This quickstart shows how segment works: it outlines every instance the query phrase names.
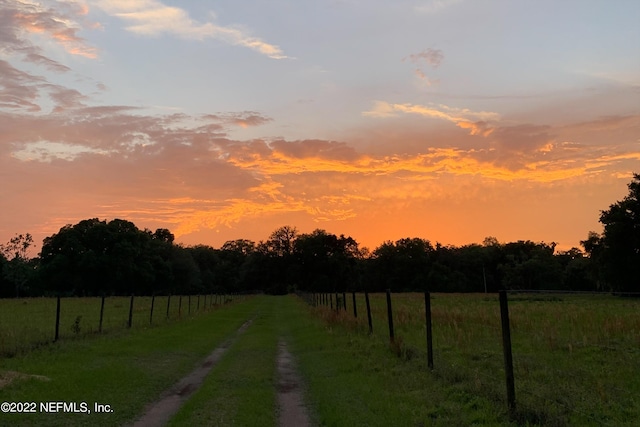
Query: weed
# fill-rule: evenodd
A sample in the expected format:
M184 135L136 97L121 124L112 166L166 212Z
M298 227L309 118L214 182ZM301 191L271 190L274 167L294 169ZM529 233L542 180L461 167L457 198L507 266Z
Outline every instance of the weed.
M71 327L72 331L75 335L79 335L81 331L81 327L80 325L82 318L81 314L80 316L79 314L74 321L73 325Z

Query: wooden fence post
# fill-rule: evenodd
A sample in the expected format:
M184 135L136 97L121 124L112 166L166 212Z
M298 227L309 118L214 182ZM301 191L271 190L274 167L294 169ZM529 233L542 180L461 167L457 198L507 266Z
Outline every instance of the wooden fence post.
M167 303L166 318L169 319L170 307L171 294L169 292Z
M179 298L179 317L181 317L181 313L182 299L182 295L180 295Z
M510 415L513 416L516 408L515 393L514 378L511 343L509 319L508 304L507 294L505 290L501 290L499 293L500 308L502 331L502 339L504 358L508 407Z
M427 347L428 365L429 369L433 370L434 366L433 361L433 355L432 332L431 305L430 302L430 295L429 291L424 293L425 305L426 331Z
M394 343L394 335L393 318L391 300L391 296L390 289L387 289L386 292L387 305L388 319L389 330L390 340L391 343Z
M61 304L60 295L58 295L57 298L56 314L55 331L54 341L58 341L59 337L59 333L60 315L60 308Z
M346 292L343 292L343 308L345 312L347 309L346 296Z

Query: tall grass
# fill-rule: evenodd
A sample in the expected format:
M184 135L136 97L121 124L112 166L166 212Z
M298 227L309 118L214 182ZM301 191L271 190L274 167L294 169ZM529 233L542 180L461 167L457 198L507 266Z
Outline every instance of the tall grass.
M511 294L509 305L518 419L524 423L559 425L632 425L640 419L640 378L637 373L640 369L640 300L603 295ZM448 383L458 383L474 393L488 397L506 409L506 394L499 305L497 295L475 294L433 294L431 298L435 375ZM403 359L426 358L426 336L424 294L392 294L395 342L389 347ZM347 300L347 310L336 311L321 307L315 310L333 327L368 332L364 295L357 294L358 318L354 320L350 294ZM389 341L385 294L370 294L374 336L380 343Z

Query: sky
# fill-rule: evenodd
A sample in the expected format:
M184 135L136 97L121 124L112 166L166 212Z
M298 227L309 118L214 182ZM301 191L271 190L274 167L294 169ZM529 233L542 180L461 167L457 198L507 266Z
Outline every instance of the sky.
M503 242L522 240L557 243L560 250L578 246L590 231L602 232L599 213L627 194L633 172L640 172L640 5L637 0L392 0L242 0L68 0L64 1L0 0L0 244L20 233L32 233L38 252L43 238L84 219L128 219L142 229L169 228L183 245L207 244L216 247L231 239L266 240L272 231L287 224L306 234L318 228L350 236L371 250L389 240L415 236L446 245L480 243L489 235Z

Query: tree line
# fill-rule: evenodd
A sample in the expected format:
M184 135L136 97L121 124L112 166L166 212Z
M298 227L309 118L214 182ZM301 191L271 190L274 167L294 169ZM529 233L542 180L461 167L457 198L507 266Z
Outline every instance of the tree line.
M640 174L634 174L627 197L601 212L602 234L591 232L581 244L584 249L574 248L567 251L556 251L556 243L524 241L502 243L489 236L482 243L459 246L444 245L420 238L408 238L384 242L372 251L362 248L352 237L333 234L321 229L305 234L290 226L279 227L265 240L257 243L244 239L229 241L217 249L206 245L185 246L174 243L174 236L168 229L142 230L130 221L119 219L108 221L95 218L64 226L56 233L44 239L40 254L33 259L26 256L34 241L30 234L18 235L0 247L0 297L16 297L50 295L76 296L227 293L258 292L282 294L294 291L333 292L370 290L457 292L494 292L500 289L521 289L634 292L640 289Z

